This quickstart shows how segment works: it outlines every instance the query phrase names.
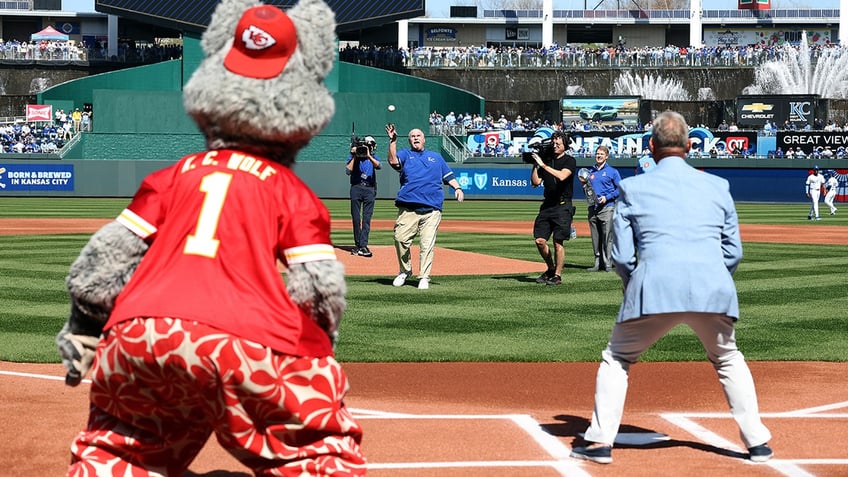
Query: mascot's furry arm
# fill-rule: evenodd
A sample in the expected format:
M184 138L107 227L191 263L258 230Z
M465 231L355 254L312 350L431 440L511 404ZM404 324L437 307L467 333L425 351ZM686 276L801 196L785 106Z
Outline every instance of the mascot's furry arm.
M346 306L346 284L344 276L344 267L342 263L335 260L324 260L291 265L287 272L287 290L292 300L312 318L328 335L334 346L338 337L338 327Z
M102 329L108 319L117 296L122 290L149 247L144 241L118 222L114 221L105 225L92 236L70 268L66 283L71 300L70 317L55 340L67 371L66 384L72 386L78 385L91 366Z

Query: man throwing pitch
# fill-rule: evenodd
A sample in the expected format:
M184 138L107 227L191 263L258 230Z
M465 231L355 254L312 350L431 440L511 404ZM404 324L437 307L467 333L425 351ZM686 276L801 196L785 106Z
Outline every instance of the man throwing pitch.
M594 413L585 437L589 445L573 449L570 456L603 464L612 462L611 452L623 415L630 366L638 361L640 355L676 325L685 323L696 333L715 369L751 461L764 463L774 454L767 444L772 436L760 419L754 381L743 356L736 346L734 324L739 316L738 300L732 274L743 257L737 217L727 181L690 167L684 159L689 148L687 123L680 114L668 110L655 119L649 145L657 164L652 172L622 180L613 222L614 233L612 259L624 286L624 298L597 374Z

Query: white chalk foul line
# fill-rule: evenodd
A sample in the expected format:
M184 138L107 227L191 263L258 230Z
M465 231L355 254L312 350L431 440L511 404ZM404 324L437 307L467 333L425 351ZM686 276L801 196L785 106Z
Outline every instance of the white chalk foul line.
M825 411L828 411L836 409L848 408L848 401L844 401L842 402L836 403L814 407L792 411L787 412L782 415L789 416L804 415L813 414Z
M546 452L551 456L553 460L539 461L468 461L446 462L382 463L369 463L369 469L450 468L475 467L549 467L555 469L561 476L576 477L591 477L582 468L582 462L569 458L571 449L555 437L544 431L539 423L529 415L519 414L431 414L427 415L413 414L388 413L358 409L351 409L357 419L366 420L390 420L394 419L415 420L510 420L528 435Z
M65 381L64 377L45 375L41 374L27 373L0 370L0 375L14 376L19 377L36 378L34 379L52 380L64 382ZM80 382L83 383L89 384L91 383L90 379L84 379Z
M720 418L733 419L729 413L662 413L661 417L712 446L739 452L746 452L734 443L720 436L691 420L697 418ZM817 465L848 465L848 459L772 459L764 464L758 464L747 461L745 462L754 465L767 465L787 477L814 477L816 475L806 470L802 466ZM797 418L820 419L848 419L848 413L824 413L822 412L848 407L848 401L786 412L776 413L761 413L762 418Z

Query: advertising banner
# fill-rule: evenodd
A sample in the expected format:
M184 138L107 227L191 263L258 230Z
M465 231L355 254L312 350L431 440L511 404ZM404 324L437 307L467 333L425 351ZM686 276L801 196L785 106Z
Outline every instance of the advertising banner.
M777 136L777 146L786 151L790 149L803 151L805 155L809 155L815 150L824 151L829 149L835 156L839 150L845 151L848 146L848 132L812 131L778 131Z
M471 168L453 167L452 169L464 193L470 197L474 195L527 196L541 196L543 189L539 187L533 188L530 182L531 167L529 165L525 168L508 169L488 168Z
M637 125L639 121L640 97L618 97L613 96L604 98L580 97L563 97L560 106L563 124L581 124L585 122L603 123L606 127L632 127Z
M53 121L52 105L48 105L26 104L26 121Z
M58 164L54 165L24 164L0 164L0 196L4 192L31 191L74 191L74 170L73 165Z
M738 127L753 127L760 128L768 121L779 127L790 129L792 128L801 129L812 125L815 118L816 95L755 95L753 96L738 96L736 100L736 114Z
M567 131L570 138L569 148L572 155L593 155L598 146L603 145L610 149L611 158L640 156L646 152L651 131L641 132L611 131ZM757 131L712 131L705 128L694 128L689 132L693 150L705 156L727 152L733 154L765 155L768 151L758 151ZM517 151L521 151L535 131L511 131L507 137L497 136L500 142L511 141ZM474 151L473 147L483 143L487 133L471 133L467 140L469 150ZM491 134L498 135L504 132L492 131ZM493 138L492 144L497 144Z

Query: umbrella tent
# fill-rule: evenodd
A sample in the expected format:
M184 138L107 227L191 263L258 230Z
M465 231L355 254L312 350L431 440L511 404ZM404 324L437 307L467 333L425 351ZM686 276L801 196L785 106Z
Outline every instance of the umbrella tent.
M38 32L31 35L31 40L55 40L66 41L69 39L69 35L60 32L51 26L47 26L47 27Z

